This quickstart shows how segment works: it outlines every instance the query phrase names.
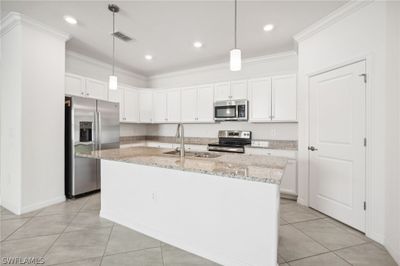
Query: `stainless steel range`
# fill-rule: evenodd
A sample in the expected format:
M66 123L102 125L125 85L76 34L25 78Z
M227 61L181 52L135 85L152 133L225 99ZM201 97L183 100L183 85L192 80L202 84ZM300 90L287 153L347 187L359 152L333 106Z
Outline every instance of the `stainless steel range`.
M229 152L240 153L244 153L245 151L245 146L251 144L251 133L252 132L248 131L223 130L222 130L218 132L218 136L219 140L218 143L208 144L208 150L210 151Z

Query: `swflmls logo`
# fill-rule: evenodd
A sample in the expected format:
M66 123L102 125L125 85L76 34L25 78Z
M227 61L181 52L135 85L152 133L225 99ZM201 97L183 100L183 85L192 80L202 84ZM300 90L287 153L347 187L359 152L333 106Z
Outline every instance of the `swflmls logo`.
M20 264L18 265L24 264L28 265L29 264L34 264L32 265L39 264L43 264L45 263L45 259L42 257L2 257L1 260L2 264L7 265Z

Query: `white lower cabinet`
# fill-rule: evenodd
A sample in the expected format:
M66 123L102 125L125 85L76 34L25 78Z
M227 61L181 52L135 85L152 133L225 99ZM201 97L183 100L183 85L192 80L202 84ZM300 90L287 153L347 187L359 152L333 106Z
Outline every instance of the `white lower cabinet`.
M139 91L139 121L143 123L152 123L153 119L153 90L149 89L143 89Z
M277 150L271 149L261 148L245 147L245 153L248 154L274 156L284 157L288 158L288 163L281 181L280 188L281 193L290 195L297 196L298 192L297 191L297 152L292 150Z

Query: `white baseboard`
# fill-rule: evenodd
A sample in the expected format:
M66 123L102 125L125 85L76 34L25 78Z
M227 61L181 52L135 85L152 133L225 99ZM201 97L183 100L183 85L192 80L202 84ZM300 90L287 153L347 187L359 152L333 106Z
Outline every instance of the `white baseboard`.
M55 197L55 198L40 202L29 205L21 208L21 214L27 213L33 211L55 204L63 202L67 199L66 198L63 194L62 196Z
M383 245L384 245L384 240L385 242L384 236L380 234L368 232L365 232L366 236L371 239Z
M299 197L297 199L297 203L301 205L309 207L308 206L307 201Z
M1 206L11 212L17 215L20 215L21 213L21 211L19 207L18 206L6 201L2 201L2 205Z

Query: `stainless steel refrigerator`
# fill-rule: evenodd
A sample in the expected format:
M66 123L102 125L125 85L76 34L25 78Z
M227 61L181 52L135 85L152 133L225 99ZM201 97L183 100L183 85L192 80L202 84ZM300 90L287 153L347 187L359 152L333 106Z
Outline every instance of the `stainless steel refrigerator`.
M101 178L101 173L100 160L88 158L79 157L75 155L76 151L88 153L97 150L119 148L120 129L119 118L119 104L110 102L79 97L65 97L65 193L68 198L72 198L96 191L100 190Z

